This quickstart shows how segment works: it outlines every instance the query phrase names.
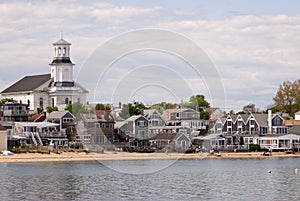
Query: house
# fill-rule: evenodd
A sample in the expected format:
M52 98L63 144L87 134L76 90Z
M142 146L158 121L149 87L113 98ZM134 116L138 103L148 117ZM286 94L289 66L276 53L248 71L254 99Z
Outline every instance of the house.
M205 136L201 136L195 137L191 140L193 140L193 144L200 146L201 149L205 150L209 150L217 148L217 149L224 148L226 144L226 139L222 136L219 134L212 134Z
M210 120L216 120L224 116L224 113L220 108L216 107L209 107L211 108L207 108L204 110L210 114Z
M300 135L291 134L283 135L273 134L269 134L271 135L261 136L259 137L258 142L258 143L262 149L263 148L274 150L280 150L295 149L295 148L299 149L300 147Z
M165 121L162 116L161 116L157 110L153 109L148 109L150 110L143 110L143 115L148 121L148 129L149 137L153 136L161 132L162 132L162 130L165 126Z
M117 122L116 125L117 129L122 133L131 137L139 139L147 139L149 138L148 131L148 119L147 119L142 115L134 115L122 122Z
M59 125L57 129L59 131L63 134L65 135L66 134L66 130L69 123L73 123L74 122L76 118L75 117L71 112L67 111L52 111L47 117L45 121L48 122L55 123Z
M115 121L113 116L112 115L110 110L97 110L96 109L95 114L97 118L97 123L99 123L99 125L102 131L108 139L112 142L114 142L116 140L114 136L114 127Z
M86 94L89 92L73 80L73 69L75 64L72 63L70 57L70 49L71 43L67 42L62 38L53 44L54 53L52 61L49 65L50 65L50 74L46 74L27 76L24 77L1 92L2 98L11 98L17 102L26 103L31 111L37 111L38 108L43 109L47 108L49 106L57 106L61 111L69 104L74 102L85 103L86 101Z
M281 115L277 114L255 114L249 113L251 114L226 115L228 116L224 119L220 118L216 121L216 126L215 124L213 132L219 132L220 134L220 126L222 126L222 132L228 135L236 134L251 135L270 134L274 133L281 134L288 134L288 128L284 124L284 119ZM217 127L219 130L216 130Z
M192 131L197 130L205 130L207 125L209 124L209 120L204 120L200 118L200 113L197 111L189 108L186 108L182 109L168 109L164 111L163 115L162 115L166 122L166 126L176 126L179 128L188 128L189 130L190 131L186 134L191 134Z
M83 114L83 112L80 116L79 120L77 121L76 128L77 131L76 142L85 144L86 145L90 144L95 145L100 145L102 146L110 144L110 142L101 128L96 114Z
M64 146L68 144L68 140L65 135L61 134L63 133L58 132L57 128L59 127L59 124L47 122L15 122L13 129L9 132L8 139L8 147L14 147L37 146L43 146L52 145L55 147L60 146Z
M183 133L178 133L174 139L175 148L179 151L185 152L191 145L192 143L191 139L189 138L187 134Z
M28 121L28 111L29 113L28 105L26 104L14 102L8 102L0 106L0 111L1 115L0 116L2 125L6 127L7 128L12 128L13 123L16 122L24 122Z
M7 150L7 132L6 128L5 128L0 125L0 151L4 151Z
M297 120L300 120L300 111L299 111L294 114L295 118L293 119Z
M210 130L211 133L215 134L219 134L223 133L223 128L226 121L226 118L224 117L220 117L222 118L218 118L213 124L212 128Z
M176 136L176 134L170 133L160 133L155 135L149 139L150 145L151 146L156 148L156 150L160 150L165 148L169 146Z

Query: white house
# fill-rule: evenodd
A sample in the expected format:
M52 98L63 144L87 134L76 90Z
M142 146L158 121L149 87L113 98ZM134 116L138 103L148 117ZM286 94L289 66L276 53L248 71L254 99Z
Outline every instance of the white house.
M65 108L67 104L77 102L85 104L86 100L86 94L89 92L73 80L73 68L75 64L72 63L70 57L70 49L71 43L67 42L62 38L53 44L54 55L51 63L49 64L51 69L49 74L36 75L30 76L26 76L21 79L1 92L2 98L12 98L17 101L23 103L28 104L31 111L36 111L38 107L44 109L49 106L57 106L61 111Z

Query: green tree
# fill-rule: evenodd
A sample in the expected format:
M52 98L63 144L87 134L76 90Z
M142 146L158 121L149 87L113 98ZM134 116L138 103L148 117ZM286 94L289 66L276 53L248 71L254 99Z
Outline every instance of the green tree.
M143 103L137 102L133 102L135 103L123 104L122 109L119 115L123 118L126 119L134 115L138 115L141 114L143 109L147 109L145 105Z
M43 108L37 108L37 113L40 114L43 112Z
M149 108L154 109L155 109L161 114L165 111L163 110L169 109L173 109L177 108L178 104L172 103L163 102L154 104Z
M4 98L0 100L0 105L2 105L8 102L12 102L13 103L18 102L16 101L12 98Z
M282 84L281 83L277 91L275 96L273 97L274 103L274 107L278 110L289 113L292 117L294 114L294 113L300 110L300 80L297 80L293 82L288 81L284 81Z
M194 95L190 97L189 102L183 104L183 107L188 108L194 109L198 111L201 111L203 109L208 108L210 107L210 103L209 102L205 100L205 96L200 94L196 95Z
M111 110L111 109L109 105L106 105L99 103L97 105L96 103L95 110Z
M202 110L200 112L200 119L209 120L210 119L210 115L209 112Z
M54 111L58 111L58 107L54 106L55 107L49 106L46 108L47 113L50 113Z
M81 114L79 113L88 113L90 112L86 109L85 109L84 105L81 104L76 102L76 103L71 104L67 105L68 106L64 109L69 111L76 117L77 117Z

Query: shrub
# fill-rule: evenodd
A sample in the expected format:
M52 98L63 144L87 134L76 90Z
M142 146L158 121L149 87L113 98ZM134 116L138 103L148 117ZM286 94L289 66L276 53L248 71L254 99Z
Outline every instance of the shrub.
M259 144L249 144L249 150L252 151L261 151L261 148Z

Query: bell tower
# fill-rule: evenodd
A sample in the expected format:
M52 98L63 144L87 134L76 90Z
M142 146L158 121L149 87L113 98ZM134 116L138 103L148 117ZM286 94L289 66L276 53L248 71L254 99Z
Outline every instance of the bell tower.
M70 59L70 49L71 43L70 43L63 39L63 36L61 36L61 39L54 43L53 44L53 59L51 63L50 62L51 70L51 77L53 80L53 85L56 86L74 86L73 75L73 66L76 65L72 63Z

